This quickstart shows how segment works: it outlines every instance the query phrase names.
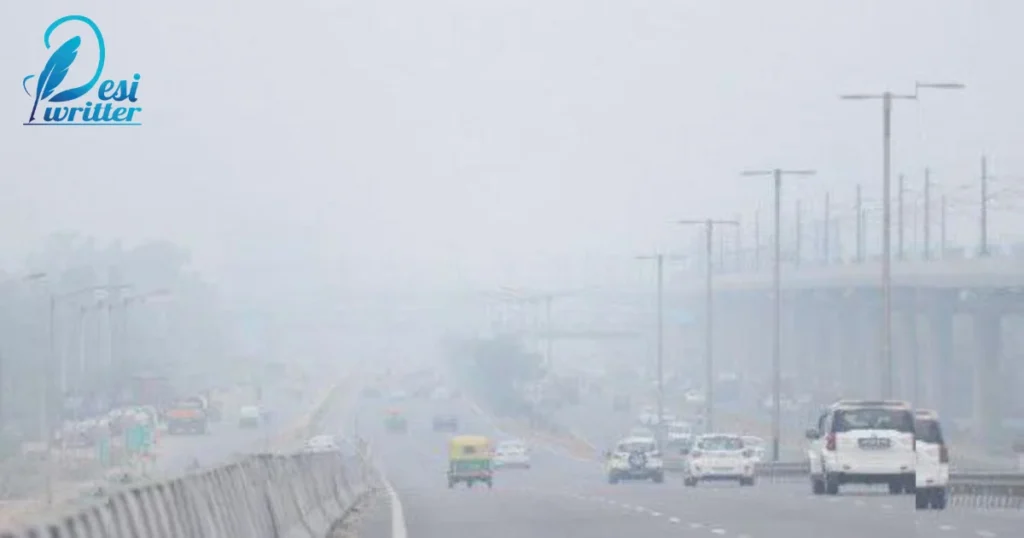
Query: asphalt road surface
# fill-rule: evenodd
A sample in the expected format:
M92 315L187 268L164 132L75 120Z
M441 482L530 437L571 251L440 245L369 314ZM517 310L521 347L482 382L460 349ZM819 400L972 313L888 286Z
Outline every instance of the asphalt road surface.
M374 401L361 404L358 414L362 434L373 444L373 450L401 506L400 518L392 514L392 503L385 494L363 514L355 530L363 538L449 538L457 536L493 538L719 536L741 538L802 538L810 535L837 538L906 538L910 536L984 537L1019 537L1024 526L1024 513L953 508L944 512L916 512L911 496L892 496L877 489L845 489L839 497L812 496L806 481L771 483L763 480L750 489L728 484L685 488L675 475L661 485L645 482L608 485L599 463L577 459L545 447L534 447L533 469L498 471L492 491L482 487L448 489L445 478L447 433L432 433L429 425L439 402L416 401L403 404L411 426L408 434L388 434L380 426L385 408L395 403ZM484 433L499 439L506 437L485 417L475 415L467 404L459 407L461 433Z

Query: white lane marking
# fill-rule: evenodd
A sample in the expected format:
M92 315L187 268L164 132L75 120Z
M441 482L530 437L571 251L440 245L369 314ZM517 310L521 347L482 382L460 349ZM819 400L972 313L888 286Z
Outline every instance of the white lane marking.
M890 510L894 507L892 505L888 504L882 504L881 507L882 509L886 510Z
M715 528L711 530L712 533L718 535L724 535L726 532L726 530L721 528Z
M669 522L677 524L680 523L680 519L676 517L669 517L668 520Z
M650 514L651 515L655 517L660 517L662 514L659 512L655 511L651 511Z
M703 524L699 523L690 523L689 526L692 529L698 529L703 527Z
M990 531L983 530L979 530L975 532L979 536L986 538L992 538L996 536L996 534Z
M400 500L391 483L385 478L383 482L390 500L391 512L391 520L392 538L407 538L407 531L403 508Z
M647 510L646 508L639 506L638 506L634 508L636 512L641 513L646 512Z
M629 510L633 509L633 507L629 504L622 503L621 506L626 509Z
M941 525L937 528L941 531L946 531L946 532L955 530L955 527L954 527L950 525Z

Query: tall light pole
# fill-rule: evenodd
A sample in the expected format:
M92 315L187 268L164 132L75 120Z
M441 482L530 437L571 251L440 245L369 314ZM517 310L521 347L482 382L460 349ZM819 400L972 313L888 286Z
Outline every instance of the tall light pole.
M864 230L864 217L862 191L861 183L856 185L856 199L855 203L856 223L856 232L855 236L856 242L856 260L858 264L864 262L864 248L865 246L863 234Z
M665 254L659 254L636 256L637 260L655 261L656 267L656 379L656 403L658 416L656 433L658 437L659 447L662 440L662 420L664 416L664 373L663 369L664 357L664 318L663 305L664 283L664 268Z
M824 265L830 265L831 260L830 249L831 221L830 194L826 191L824 198L824 223L823 242L822 246L823 252Z
M888 91L878 94L849 94L840 96L845 100L881 100L883 105L883 201L882 274L883 306L882 351L882 397L891 398L893 393L892 326L891 281L891 120L893 100L917 100L921 89L964 89L965 85L957 83L928 83L916 82L914 94L898 94Z
M705 393L705 431L714 433L714 393L715 375L713 345L714 340L713 291L713 268L710 261L712 256L714 230L717 225L726 225L740 227L739 220L691 219L677 221L683 225L697 225L704 226L705 236L705 256L707 260L705 271Z
M783 176L809 176L817 173L813 170L785 170L776 168L769 170L748 170L740 173L744 176L771 176L773 180L774 204L774 234L773 287L773 340L772 363L772 391L773 395L772 410L772 455L773 461L779 461L780 451L781 421L781 261L781 241L780 237L781 219L781 192Z
M905 176L901 174L898 176L897 199L897 259L903 261L905 257L905 231L904 208L905 184Z

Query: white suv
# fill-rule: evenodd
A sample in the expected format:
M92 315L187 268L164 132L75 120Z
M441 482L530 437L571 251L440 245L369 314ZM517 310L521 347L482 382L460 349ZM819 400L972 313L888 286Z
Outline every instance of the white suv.
M914 412L908 403L896 401L842 400L830 406L819 418L817 427L808 431L807 436L811 441L808 453L813 494L836 495L843 484L887 484L890 494L913 493L916 486L915 472L917 456L915 449Z
M949 480L949 454L940 425L937 413L929 410L916 410L915 415L916 469L916 509L921 510L930 508L941 510L946 509Z
M629 437L618 442L614 450L606 453L606 470L609 484L616 484L623 480L645 480L649 479L656 483L662 483L664 479L664 466L654 438L636 437Z

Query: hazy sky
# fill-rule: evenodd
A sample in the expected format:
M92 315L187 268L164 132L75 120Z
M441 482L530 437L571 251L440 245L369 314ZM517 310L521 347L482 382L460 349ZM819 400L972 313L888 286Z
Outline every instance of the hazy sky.
M685 244L689 233L668 223L680 217L746 217L770 199L769 182L736 176L743 167L812 167L821 175L791 185L815 211L826 188L837 204L849 207L858 180L875 199L880 193L881 104L840 102L842 92L913 91L914 79L964 82L967 92L930 92L919 103L899 102L894 119L894 167L917 185L926 164L946 186L976 181L981 152L989 152L995 174L1024 176L1024 108L1020 25L1024 4L1015 0L702 1L672 0L470 0L89 2L44 0L0 5L0 67L7 81L0 91L0 160L3 166L0 242L4 263L10 266L51 231L74 230L104 238L169 238L193 249L201 269L220 278L333 280L354 287L392 284L561 285L618 257ZM142 128L24 128L32 102L19 85L25 75L39 73L48 56L41 37L49 22L72 11L88 15L103 29L109 50L104 79L141 73ZM67 83L87 80L95 61L95 44L87 36ZM955 240L974 241L978 232L972 215L956 223ZM993 232L1011 233L1017 222L994 215ZM73 35L70 25L56 41Z

